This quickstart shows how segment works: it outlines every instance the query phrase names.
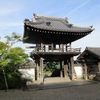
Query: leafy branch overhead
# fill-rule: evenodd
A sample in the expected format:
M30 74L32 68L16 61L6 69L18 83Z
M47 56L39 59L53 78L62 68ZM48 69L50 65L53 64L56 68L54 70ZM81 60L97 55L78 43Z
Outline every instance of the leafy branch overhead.
M20 35L17 35L17 34L13 32L11 36L6 36L4 37L8 40L4 43L5 42L0 42L0 66L11 66L9 65L14 66L18 65L16 64L20 65L27 61L28 59L28 55L24 53L24 50L20 47L14 47L13 49L12 45L18 42L23 40Z
M14 31L11 36L8 36L8 35L4 37L8 40L7 41L6 43L11 46L17 42L19 42L23 40L21 36L16 34Z

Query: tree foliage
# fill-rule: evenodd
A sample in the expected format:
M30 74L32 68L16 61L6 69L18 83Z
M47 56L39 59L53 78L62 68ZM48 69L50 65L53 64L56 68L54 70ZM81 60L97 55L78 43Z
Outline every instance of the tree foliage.
M20 47L12 47L14 43L15 44L17 42L21 41L21 39L22 41L21 36L15 34L17 33L12 33L12 34L13 35L9 36L4 37L8 40L5 42L0 42L0 88L4 88L5 87L4 84L4 80L3 73L4 75L3 71L5 71L6 76L8 84L9 87L16 86L17 86L20 79L20 75L18 71L18 68L23 65L23 64L27 62L28 58L28 55L24 53L24 50Z

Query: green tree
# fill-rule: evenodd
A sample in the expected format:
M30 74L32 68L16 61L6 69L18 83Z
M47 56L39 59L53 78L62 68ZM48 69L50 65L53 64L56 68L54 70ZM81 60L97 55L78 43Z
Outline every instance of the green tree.
M6 58L7 58L7 51L9 47L8 45L2 42L0 42L0 74L1 78L0 76L1 83L0 84L1 88L4 88L4 82L6 86L6 88L8 88L7 79L6 80L5 70L4 69L6 65L7 67L8 63L8 62ZM3 79L4 79L4 80L3 81Z
M5 42L0 42L0 86L1 90L3 88L5 88L4 81L6 84L6 88L8 84L9 89L10 88L17 87L21 85L21 81L19 71L18 73L18 68L23 65L23 64L27 62L28 58L28 55L24 53L24 50L20 47L12 47L14 43L15 45L15 43L20 41L22 40L21 37L22 36L16 35L16 33L12 33L12 34L13 35L9 36L4 37L8 40L4 43Z

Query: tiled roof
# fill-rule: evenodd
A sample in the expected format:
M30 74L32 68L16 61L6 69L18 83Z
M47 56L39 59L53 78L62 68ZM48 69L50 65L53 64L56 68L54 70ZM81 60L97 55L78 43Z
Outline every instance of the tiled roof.
M85 49L92 53L98 56L99 58L100 56L100 47L96 48L97 47L88 47Z
M92 26L86 27L80 27L74 26L74 25L69 23L67 19L68 18L57 18L53 17L41 16L35 14L33 20L31 21L26 19L25 22L25 24L31 27L33 27L41 29L50 30L57 31L72 32L92 32L93 30Z
M95 57L100 59L100 47L86 47L86 48L78 57L78 59L84 58L84 54L85 55L89 54L87 53L91 54Z
M35 67L35 63L31 61L27 62L21 67L24 68L34 68Z

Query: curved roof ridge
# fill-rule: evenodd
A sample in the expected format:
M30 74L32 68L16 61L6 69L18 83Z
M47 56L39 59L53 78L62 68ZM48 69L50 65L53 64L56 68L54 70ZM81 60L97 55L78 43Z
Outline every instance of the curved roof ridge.
M63 18L57 17L51 16L53 17L49 16L46 16L38 14L33 14L34 18L43 18L55 20L63 20L68 22L68 18L67 17Z
M100 49L100 47L86 47L86 49Z

